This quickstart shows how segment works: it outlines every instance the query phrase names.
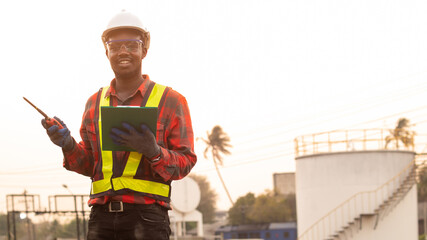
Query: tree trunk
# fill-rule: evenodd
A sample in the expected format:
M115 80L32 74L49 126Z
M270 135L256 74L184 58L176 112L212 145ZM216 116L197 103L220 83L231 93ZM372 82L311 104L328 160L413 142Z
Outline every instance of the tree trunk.
M220 173L217 163L216 158L214 154L212 154L213 156L213 161L218 175L225 191L226 191L228 197L233 207L234 203L225 184L223 179Z

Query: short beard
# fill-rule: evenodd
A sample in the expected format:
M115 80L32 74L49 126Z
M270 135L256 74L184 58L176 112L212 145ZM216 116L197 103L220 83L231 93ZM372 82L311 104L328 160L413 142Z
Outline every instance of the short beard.
M141 76L142 75L141 70L140 68L137 69L133 71L126 72L122 73L124 72L118 72L114 71L114 68L113 71L117 80L117 78L124 79L128 79Z

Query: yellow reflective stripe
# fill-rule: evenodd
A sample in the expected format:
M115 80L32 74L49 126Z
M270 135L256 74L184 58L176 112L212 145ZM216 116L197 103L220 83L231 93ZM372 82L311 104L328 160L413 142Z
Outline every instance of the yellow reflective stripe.
M135 176L137 169L142 157L142 154L137 152L130 152L125 168L122 175L124 177L131 177Z
M117 177L119 178L114 178L112 179L114 188L116 190L126 189L124 188L130 189L134 191L141 192L158 195L161 196L165 197L169 197L169 185L164 184L146 180L135 179L127 177Z
M167 87L159 84L155 84L155 85L152 90L148 100L145 106L146 107L158 107L158 106L163 95L164 91L166 88Z
M110 106L110 98L105 96L109 88L108 86L103 88L100 98L99 109L98 127L99 141L102 157L102 165L103 179L96 181L92 183L92 194L95 194L107 191L111 189L111 185L110 180L112 176L113 159L112 155L112 151L102 151L102 127L101 106Z
M110 178L104 178L104 179L93 182L92 181L92 185L91 194L95 194L108 191L111 187Z
M125 177L131 177L135 176L138 166L142 158L142 154L135 152L131 152L130 154L122 176ZM158 107L159 104L164 91L166 88L165 86L157 84L155 84L151 92L146 104L146 107ZM114 188L116 189L116 187L114 184Z

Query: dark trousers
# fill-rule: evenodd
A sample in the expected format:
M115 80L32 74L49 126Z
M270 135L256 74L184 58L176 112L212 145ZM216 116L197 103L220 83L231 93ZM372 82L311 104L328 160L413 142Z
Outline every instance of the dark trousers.
M123 203L123 207L115 209L114 205L112 210L110 205L93 206L91 210L89 222L87 239L90 240L160 240L169 240L169 236L171 232L168 213L166 209L157 204L142 205L138 204L129 204Z

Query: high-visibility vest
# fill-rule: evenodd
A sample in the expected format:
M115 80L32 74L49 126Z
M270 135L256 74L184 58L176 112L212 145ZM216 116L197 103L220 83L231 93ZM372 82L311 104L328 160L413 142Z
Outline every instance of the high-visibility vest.
M112 151L106 151L102 150L102 125L101 106L110 106L110 97L105 96L109 88L110 87L104 87L98 96L97 106L96 107L98 114L97 138L99 147L99 157L98 161L102 164L102 174L103 178L92 182L91 197L97 197L119 192L127 191L131 191L143 194L148 194L154 198L166 201L170 201L170 184L134 178L140 163L143 157L142 153L134 152L130 152L126 165L121 176L113 176L113 156ZM148 100L146 102L145 107L159 107L162 98L168 90L168 88L159 84L152 84L145 94L149 94Z

